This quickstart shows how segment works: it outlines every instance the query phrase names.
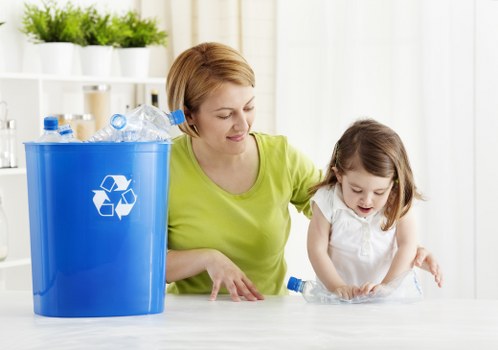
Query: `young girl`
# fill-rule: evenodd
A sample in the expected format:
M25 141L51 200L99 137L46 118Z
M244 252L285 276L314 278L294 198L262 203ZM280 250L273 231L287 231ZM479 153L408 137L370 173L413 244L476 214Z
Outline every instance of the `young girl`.
M318 278L328 290L335 293L340 297L346 299L377 292L386 284L410 269L417 252L418 241L411 206L414 199L422 199L416 188L406 151L400 138L392 129L373 120L360 120L350 126L335 146L330 164L325 179L310 189L313 196L311 200L313 213L308 232L308 252L311 263Z

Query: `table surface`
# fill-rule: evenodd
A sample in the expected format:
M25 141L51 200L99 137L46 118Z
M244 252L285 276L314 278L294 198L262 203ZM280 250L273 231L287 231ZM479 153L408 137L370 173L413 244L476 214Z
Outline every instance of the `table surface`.
M232 302L226 295L215 301L208 301L206 296L186 296L166 295L165 310L162 314L138 316L92 318L56 318L34 315L32 297L29 292L7 292L0 292L0 349L219 349L418 349L498 349L498 300L427 299L413 304L380 304L326 305L308 304L298 295L279 297L268 297L262 302Z

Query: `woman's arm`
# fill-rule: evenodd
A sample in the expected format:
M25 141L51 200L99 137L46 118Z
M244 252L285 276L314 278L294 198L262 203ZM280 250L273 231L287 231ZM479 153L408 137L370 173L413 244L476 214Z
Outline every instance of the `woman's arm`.
M347 286L338 273L328 254L329 240L331 225L326 219L317 205L312 202L312 210L313 214L309 226L307 244L309 259L316 274L328 290L337 294L343 298L350 299L355 296L356 288L353 286Z
M240 269L227 257L217 250L211 249L194 249L190 250L169 250L167 254L166 275L168 283L194 276L202 272L207 271L213 282L213 286L209 300L215 300L222 285L226 287L233 301L240 301L240 296L244 296L248 300L252 301L265 299L264 297Z
M413 263L413 265L425 270L432 274L437 285L441 288L443 284L443 273L438 263L432 254L428 250L421 246L419 246L417 250L417 255Z

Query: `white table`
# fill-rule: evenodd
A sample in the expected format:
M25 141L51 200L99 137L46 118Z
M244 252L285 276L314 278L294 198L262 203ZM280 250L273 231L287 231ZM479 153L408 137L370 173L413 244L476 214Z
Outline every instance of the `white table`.
M268 297L265 301L233 303L225 295L215 302L208 301L206 296L181 296L167 295L165 310L162 314L127 317L85 318L53 318L38 316L33 313L32 298L30 292L0 292L0 349L217 349L396 349L401 350L420 349L498 349L498 300L426 300L413 304L316 305L306 303L300 296Z

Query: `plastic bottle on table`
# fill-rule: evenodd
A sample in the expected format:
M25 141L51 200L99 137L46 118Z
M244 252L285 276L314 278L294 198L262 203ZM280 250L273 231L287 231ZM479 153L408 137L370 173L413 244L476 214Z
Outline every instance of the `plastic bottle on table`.
M61 136L61 143L81 143L81 141L77 139L74 135L74 133L70 125L71 124L63 124L59 129L59 133Z
M2 205L2 199L0 196L0 261L2 261L6 259L8 254L8 230L7 219L4 211Z
M288 289L297 292L301 293L306 301L310 303L331 304L341 304L341 299L337 295L329 291L323 286L316 281L308 280L302 280L295 277L290 277L287 286Z
M93 142L107 141L122 142L149 141L165 141L171 139L170 131L172 126L184 122L185 118L182 110L177 110L173 112L169 113L164 112L157 108L149 105L142 105L137 108L124 114L116 114L112 116L109 124L95 133L88 141Z
M417 275L412 268L398 276L390 282L382 286L382 288L374 293L354 297L351 299L344 299L331 292L319 282L310 280L305 281L291 276L286 287L290 290L302 293L305 300L310 303L329 304L350 304L367 303L402 302L415 302L423 299L423 293L418 280Z
M61 136L58 131L58 119L53 116L49 116L44 118L44 133L35 141L39 143L44 142L61 142Z

